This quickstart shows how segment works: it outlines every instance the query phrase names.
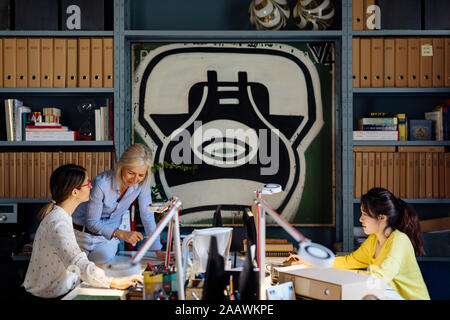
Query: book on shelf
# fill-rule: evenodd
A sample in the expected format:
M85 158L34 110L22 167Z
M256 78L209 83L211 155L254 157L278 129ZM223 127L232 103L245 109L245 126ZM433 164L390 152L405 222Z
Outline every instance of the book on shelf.
M28 132L28 130L25 134L25 141L75 141L75 132L73 131L68 131L50 132L36 131Z
M387 140L392 141L390 140L397 141L398 139L398 131L353 131L353 140Z
M287 239L276 239L268 238L267 237L265 246L266 256L289 256L290 253L294 251L293 243L289 243ZM246 244L247 242L245 238L243 241L243 248L242 253L246 253L247 246Z
M450 106L450 100L446 100L448 101L443 101L438 104L431 112L435 112L438 113L440 118L442 118L439 124L439 129L442 130L442 139L445 140L450 140L450 136L449 132L450 128L449 129L450 119L448 115L448 109Z
M109 104L107 101L108 105L99 107L97 110L96 108L94 112L95 124L95 140L98 141L105 141L110 139L110 130L111 132L110 125L111 124L110 117L110 111Z
M427 141L428 140L432 140L432 120L422 119L412 119L408 120L408 138L412 141L423 140Z
M408 136L407 135L407 119L406 114L396 114L395 116L398 120L398 140L401 141L407 141Z
M360 131L397 131L398 129L397 125L360 125L359 128Z
M67 127L62 127L62 126L59 128L54 128L50 127L48 128L44 127L26 128L25 127L25 132L65 132L69 131L69 128Z
M433 121L432 122L432 129L434 133L434 140L439 141L443 141L444 139L443 115L442 111L431 111L429 112L425 112L425 119Z
M362 125L397 125L398 123L398 119L395 117L364 117L359 119L359 124Z
M6 128L7 137L7 141L21 141L23 136L24 114L31 112L31 108L24 106L22 101L17 99L4 99L5 109Z

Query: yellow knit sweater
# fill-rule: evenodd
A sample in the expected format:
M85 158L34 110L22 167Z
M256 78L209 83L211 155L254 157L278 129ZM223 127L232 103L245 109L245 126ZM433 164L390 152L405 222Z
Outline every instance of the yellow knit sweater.
M389 286L396 290L403 298L413 300L429 300L430 298L415 256L412 244L408 236L399 230L393 231L384 244L376 258L374 256L377 242L377 238L375 234L371 234L361 246L355 251L345 256L336 257L333 266L334 268L343 269L360 269L370 267L370 273L381 276Z

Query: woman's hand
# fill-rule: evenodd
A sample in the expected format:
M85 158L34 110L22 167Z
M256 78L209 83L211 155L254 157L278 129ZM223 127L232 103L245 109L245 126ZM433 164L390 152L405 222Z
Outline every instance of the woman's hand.
M123 230L117 229L115 232L115 236L118 238L123 240L127 242L127 243L134 244L144 239L143 235L139 232L135 231L131 231L131 232Z
M117 278L113 278L110 284L110 288L124 290L130 288L128 287L136 286L136 282L143 283L143 276L140 274L136 274L138 275L134 275L126 277Z

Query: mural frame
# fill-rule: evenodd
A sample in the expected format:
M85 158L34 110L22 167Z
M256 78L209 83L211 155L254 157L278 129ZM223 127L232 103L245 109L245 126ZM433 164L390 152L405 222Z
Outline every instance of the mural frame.
M331 191L330 199L331 205L331 211L330 220L325 223L300 223L292 222L293 226L314 227L336 227L338 222L336 219L337 213L340 209L339 201L336 194L336 184L340 182L339 174L341 164L339 158L341 154L339 133L338 129L341 125L338 120L338 124L335 119L339 120L340 90L337 93L335 88L339 85L339 76L335 76L341 67L335 53L340 51L337 45L341 45L336 41L300 41L296 42L290 41L278 41L273 43L285 44L300 43L309 45L312 44L311 49L317 61L322 63L328 59L332 63L329 63L331 92L329 93L329 97L331 105L330 113L331 117ZM136 45L143 45L159 47L164 45L179 42L130 41L131 79L130 87L133 83L135 62L135 55L133 51ZM133 120L133 116L130 116L131 128L131 143L142 142L135 134L135 125ZM239 210L236 214L236 220L232 220L231 223L224 223L224 225L235 226L242 225L242 221L238 217L241 212ZM208 221L203 223L193 223L183 224L183 226L190 227L203 227L208 225ZM270 221L268 221L268 226L275 225ZM254 41L248 41L248 44L254 44ZM262 41L256 44L263 45ZM229 43L236 43L234 40Z

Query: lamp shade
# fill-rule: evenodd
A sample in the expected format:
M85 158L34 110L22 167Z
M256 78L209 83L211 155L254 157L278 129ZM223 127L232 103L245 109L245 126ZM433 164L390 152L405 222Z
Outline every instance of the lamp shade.
M299 250L298 254L301 259L305 262L316 267L323 268L330 268L334 261L335 256L332 251L325 247L319 244L314 243L309 241L304 241L299 244Z

